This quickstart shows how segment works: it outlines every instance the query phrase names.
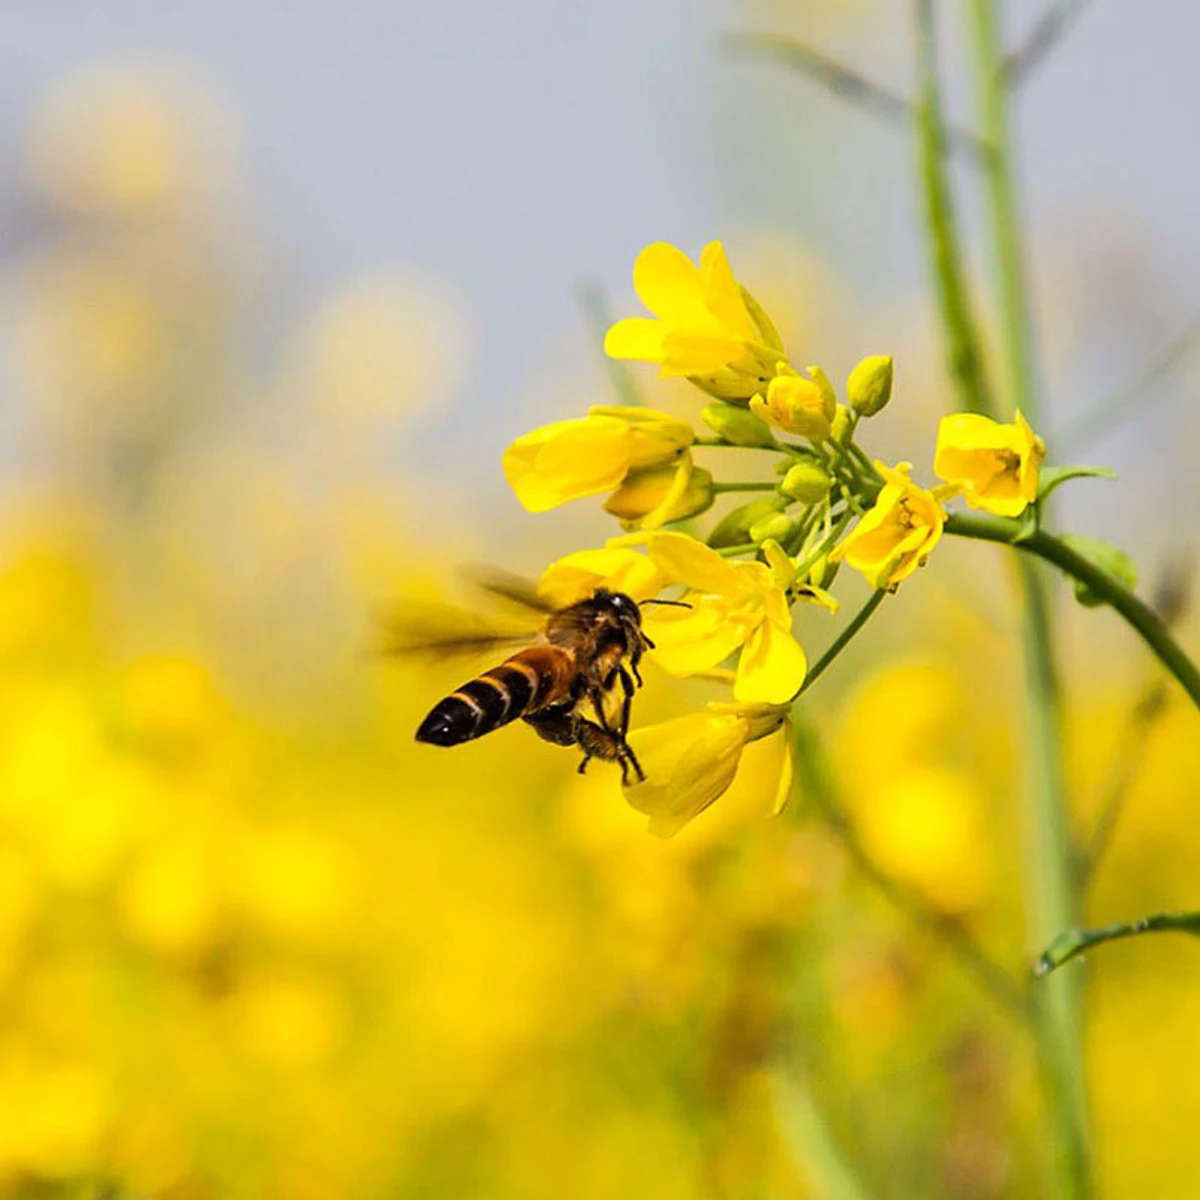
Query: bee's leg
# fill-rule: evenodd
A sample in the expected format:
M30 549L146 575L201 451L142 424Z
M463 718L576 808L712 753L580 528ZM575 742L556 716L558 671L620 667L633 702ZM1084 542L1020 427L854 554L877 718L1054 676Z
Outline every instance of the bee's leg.
M619 733L623 742L629 730L632 702L635 691L635 684L629 673L622 667L618 667L617 673L624 695L622 706Z
M591 753L585 751L584 756L580 762L577 769L577 773L581 775L585 775L587 767L593 756Z
M575 730L578 743L586 756L579 769L582 774L589 760L595 758L616 763L621 767L623 784L628 783L628 771L627 762L632 759L632 753L622 738L609 729L581 716L575 716ZM638 767L639 778L644 778Z

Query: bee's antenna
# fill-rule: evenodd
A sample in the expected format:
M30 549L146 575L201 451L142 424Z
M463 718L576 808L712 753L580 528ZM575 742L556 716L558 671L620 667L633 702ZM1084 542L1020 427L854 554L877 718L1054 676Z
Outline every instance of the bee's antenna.
M690 609L694 607L689 603L677 600L669 600L652 598L650 599L645 599L639 602L639 606L653 605L679 607Z

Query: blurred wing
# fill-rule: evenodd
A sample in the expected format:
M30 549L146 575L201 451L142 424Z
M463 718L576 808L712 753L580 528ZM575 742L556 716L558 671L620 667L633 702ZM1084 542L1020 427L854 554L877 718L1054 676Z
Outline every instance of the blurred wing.
M545 615L555 610L538 594L536 583L524 577L492 566L477 565L465 569L464 573L471 583L494 596L500 597L526 611Z
M377 619L376 649L380 655L391 656L439 658L449 656L467 656L527 646L537 638L540 624L527 623L525 628L487 619L471 611L437 603L406 601L394 605Z

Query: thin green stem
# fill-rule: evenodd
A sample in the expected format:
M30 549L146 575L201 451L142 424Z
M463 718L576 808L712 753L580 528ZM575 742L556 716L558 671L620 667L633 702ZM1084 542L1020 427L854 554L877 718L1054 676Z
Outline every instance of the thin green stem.
M809 670L801 687L797 693L797 698L810 688L844 650L871 617L888 594L887 589L879 589L872 594L825 652Z
M1052 563L1070 577L1079 581L1122 617L1141 638L1166 669L1173 675L1196 705L1200 708L1200 670L1175 639L1168 626L1150 607L1117 579L1063 541L1042 530L1023 535L1018 522L1004 518L980 515L952 515L946 521L945 532L956 536L1004 544Z
M917 106L905 96L886 88L802 42L776 34L747 33L728 33L722 40L724 47L734 53L772 60L797 70L843 100L901 128L911 127L918 115ZM960 154L971 160L979 161L987 158L988 146L968 129L947 127L940 152Z
M695 437L692 442L692 446L708 448L721 448L739 450L754 450L795 455L804 454L802 448L783 442L777 441L768 445L740 445L718 437Z
M714 494L747 492L775 491L777 486L775 481L769 481L754 482L739 482L713 483L710 488Z
M1117 923L1091 929L1071 929L1061 932L1041 955L1034 969L1035 977L1042 977L1092 947L1110 941L1157 932L1178 932L1200 937L1200 912L1176 912L1150 915L1130 922Z
M920 181L922 189L935 288L944 330L949 373L957 389L960 407L992 416L998 411L986 375L971 295L967 284L948 172L941 150L945 130L937 68L936 26L932 0L915 0L918 55Z
M1027 822L1029 876L1027 909L1030 934L1037 944L1077 922L1080 891L1068 821L1062 746L1062 705L1047 579L1032 560L1022 559L1020 566L1023 612L1028 754ZM1036 427L1039 417L1030 301L1024 262L1002 44L996 0L971 0L970 7L975 76L982 130L993 151L984 173L997 314L999 319L1003 393ZM1058 1178L1055 1192L1068 1200L1081 1200L1093 1192L1089 1127L1082 1031L1082 980L1066 976L1036 994L1035 1028L1046 1085Z
M757 553L759 549L759 544L752 542L749 542L740 544L716 549L716 553L723 557L737 557L746 554Z

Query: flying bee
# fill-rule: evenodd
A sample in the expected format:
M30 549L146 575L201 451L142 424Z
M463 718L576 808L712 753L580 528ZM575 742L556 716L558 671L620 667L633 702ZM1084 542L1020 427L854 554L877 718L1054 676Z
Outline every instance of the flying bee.
M550 609L529 589L505 576L484 581L488 589L542 611L545 619L534 643L465 683L434 706L416 730L416 741L442 746L455 746L482 736L520 718L547 742L581 749L580 774L593 758L618 763L625 783L631 768L640 781L645 775L627 739L633 696L642 683L639 665L644 653L654 647L642 628L640 605L627 594L600 587L588 597L561 609ZM414 638L411 633L394 649L451 651L501 645L512 638L467 632L459 636ZM641 603L676 604L680 602L648 600Z

